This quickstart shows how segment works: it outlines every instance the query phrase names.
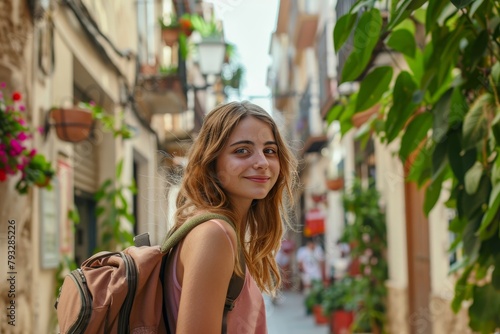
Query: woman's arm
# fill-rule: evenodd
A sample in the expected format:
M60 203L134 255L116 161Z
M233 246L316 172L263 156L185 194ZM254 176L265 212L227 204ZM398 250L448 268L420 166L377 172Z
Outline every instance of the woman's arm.
M225 231L217 224L213 222L204 223L193 229L186 238L181 249L178 266L178 273L182 288L177 325L177 334L189 333L220 334L224 304L230 279L234 269L234 259L236 248L236 235L233 229L225 222L219 221L225 227Z

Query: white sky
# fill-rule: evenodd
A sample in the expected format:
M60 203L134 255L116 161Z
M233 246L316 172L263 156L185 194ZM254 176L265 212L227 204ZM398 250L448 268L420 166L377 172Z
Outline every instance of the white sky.
M217 17L223 20L225 37L228 42L236 45L238 55L241 63L245 68L245 72L242 93L242 99L249 99L249 96L266 96L270 95L270 89L266 86L267 70L271 60L269 52L271 34L275 31L276 27L277 14L279 6L279 0L210 0L214 5ZM272 105L269 98L265 98L259 99L255 98L250 100L256 104L260 105L272 114Z

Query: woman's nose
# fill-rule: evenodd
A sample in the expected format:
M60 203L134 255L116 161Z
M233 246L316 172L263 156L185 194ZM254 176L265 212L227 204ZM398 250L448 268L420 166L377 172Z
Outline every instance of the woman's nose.
M266 169L269 165L269 163L266 157L263 153L261 153L256 155L256 159L254 163L254 168L257 169L262 168Z

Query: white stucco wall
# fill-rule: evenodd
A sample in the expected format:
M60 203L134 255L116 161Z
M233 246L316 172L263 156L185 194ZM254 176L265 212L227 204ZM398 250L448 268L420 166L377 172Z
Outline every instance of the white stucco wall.
M386 212L388 250L387 254L389 266L389 279L387 283L389 286L400 289L406 289L408 286L408 271L405 209L404 176L403 167L396 153L400 143L396 140L388 146L381 144L379 140L375 139L376 174L377 182L377 187L381 194L382 199Z

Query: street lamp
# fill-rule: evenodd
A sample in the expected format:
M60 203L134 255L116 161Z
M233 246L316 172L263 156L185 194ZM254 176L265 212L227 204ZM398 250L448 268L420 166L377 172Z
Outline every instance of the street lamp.
M190 85L189 87L196 91L201 90L205 90L214 83L207 83L207 77L210 75L214 75L219 76L221 73L225 55L226 45L224 41L219 39L205 39L197 44L198 54L198 62L200 71L205 80L205 86L198 86Z
M200 69L201 73L205 76L212 74L219 75L222 71L222 67L225 55L226 45L223 40L202 40L198 45L199 61Z

